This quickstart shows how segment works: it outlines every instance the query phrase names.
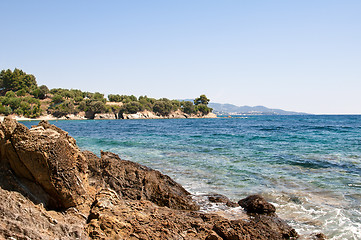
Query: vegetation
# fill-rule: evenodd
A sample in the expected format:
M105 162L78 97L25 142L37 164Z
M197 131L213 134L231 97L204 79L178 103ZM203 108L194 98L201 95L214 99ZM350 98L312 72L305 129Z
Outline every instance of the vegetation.
M45 113L60 117L81 112L84 112L88 118L94 118L96 113L113 113L120 116L124 114L132 114L147 110L155 113L160 116L167 116L173 112L180 111L189 114L193 114L204 115L209 113L213 110L207 106L210 100L203 94L192 102L188 101L170 100L166 98L156 99L145 96L137 97L133 95L126 95L112 94L108 95L109 103L104 95L98 92L93 93L89 92L84 92L77 89L67 89L59 88L49 89L44 85L38 86L34 76L26 73L19 69L15 68L14 71L10 70L2 70L0 74L0 114L5 115L15 114L32 118L37 117Z

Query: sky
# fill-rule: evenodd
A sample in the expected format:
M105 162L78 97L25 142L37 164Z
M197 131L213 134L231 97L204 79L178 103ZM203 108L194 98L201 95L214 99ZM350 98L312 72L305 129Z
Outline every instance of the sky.
M109 94L144 95L155 98L192 99L204 94L214 102L253 106L261 105L272 108L319 114L361 114L361 1L357 0L236 0L184 0L180 1L140 0L100 0L56 1L0 0L1 5L0 24L0 70L18 68L35 76L39 85L46 85L50 88L65 88Z

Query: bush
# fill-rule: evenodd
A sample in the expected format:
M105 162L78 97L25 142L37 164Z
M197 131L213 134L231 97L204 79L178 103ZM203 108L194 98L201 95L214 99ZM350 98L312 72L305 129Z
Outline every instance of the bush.
M16 94L12 91L11 90L6 92L5 97L10 98L16 97Z
M0 114L8 115L12 113L12 110L9 106L5 106L0 103Z
M25 96L26 95L26 91L23 89L19 90L16 92L16 94L18 97L21 96Z

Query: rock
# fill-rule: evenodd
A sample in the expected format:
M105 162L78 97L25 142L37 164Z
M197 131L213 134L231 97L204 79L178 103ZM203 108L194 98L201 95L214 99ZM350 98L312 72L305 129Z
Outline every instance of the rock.
M249 213L268 214L272 214L275 213L276 209L273 205L267 202L264 198L259 195L252 195L248 197L239 201L238 204L245 209L246 212Z
M149 168L136 163L120 159L118 155L108 152L101 152L100 158L91 152L79 150L74 139L66 132L44 121L30 129L6 117L0 125L0 213L0 238L11 239L166 239L205 239L209 240L252 239L284 239L297 238L297 233L276 215L274 206L268 203L261 196L251 196L238 202L252 215L246 219L231 220L216 214L198 212L199 207L184 188L169 177ZM229 199L222 195L214 194L208 197L212 202L230 203Z
M314 240L326 240L327 238L325 234L321 233L315 233L311 235L311 239Z
M108 239L139 239L204 239L208 236L215 233L212 230L212 225L206 224L198 214L190 211L181 211L159 206L147 200L124 200L113 191L108 189L102 189L97 196L92 207L88 220L88 224L86 229L90 237L97 239L101 238Z
M235 221L228 220L217 215L207 214L191 211L176 210L165 207L160 207L150 201L144 200L139 201L122 199L114 190L104 189L96 196L88 220L87 231L90 237L98 239L100 238L111 239L117 238L122 239L131 239L131 237L138 239L187 239L191 240L198 239L218 240L223 239L227 240L240 239L288 239L298 237L297 233L290 227L277 217L265 215L260 215L260 218L255 218L248 221L239 220Z
M205 195L207 196L209 201L215 203L223 203L229 207L236 207L240 206L238 204L231 201L230 200L229 198L223 195L214 193L212 194Z
M118 118L121 119L171 119L190 118L217 118L217 115L213 113L210 113L206 115L198 114L187 114L179 110L172 112L168 115L166 116L162 116L150 111L146 110L143 110L145 111L134 113L136 114L124 114L126 113L119 114Z
M98 114L94 114L94 119L117 119L117 115L113 113L96 113Z
M36 205L21 194L17 192L4 190L0 186L0 239L31 239L35 240L48 239L89 239L87 232L85 231L86 221L83 217L75 213L62 213L54 211L48 211L41 205Z
M108 152L101 152L101 158L98 158L94 155L87 153L89 167L91 179L93 178L97 179L91 182L103 183L98 186L102 187L104 186L115 190L123 199L142 200L148 200L160 206L166 206L173 209L198 210L199 206L193 201L189 193L179 184L174 181L169 177L149 168L133 162L120 159L118 155ZM96 170L101 168L101 171Z
M17 177L27 179L26 183L35 183L40 189L41 195L35 193L31 195L38 195L38 201L42 202L47 208L54 209L66 208L83 204L84 203L88 185L86 174L87 167L86 159L78 148L74 139L68 135L68 133L44 121L40 122L39 125L30 129L12 119L5 118L0 127L1 156L2 160L9 164L10 169L14 172ZM31 184L27 184L27 188L31 189Z
M230 221L220 220L215 223L213 229L222 239L233 239L237 240L246 239L294 239L298 237L297 232L277 217L275 216L260 215L256 215L256 217L250 221L236 220Z

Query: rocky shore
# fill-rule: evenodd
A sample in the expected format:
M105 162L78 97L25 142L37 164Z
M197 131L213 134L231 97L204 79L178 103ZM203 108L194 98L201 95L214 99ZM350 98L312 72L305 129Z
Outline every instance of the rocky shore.
M59 117L54 116L50 114L41 116L36 118L27 118L22 116L14 115L9 116L15 120L22 121L38 120L40 121L44 120L48 121L53 120L80 120L93 119L98 120L102 119L102 120L125 119L172 119L195 118L217 118L217 115L213 113L205 114L207 115L195 114L186 114L179 110L171 113L167 116L158 115L153 112L145 110L145 111L140 112L133 114L127 114L117 115L113 113L101 113L91 114L89 117L85 112L81 112L77 114L69 114L65 116ZM0 121L3 121L5 118L5 116L0 116Z
M275 207L260 196L254 195L235 203L224 196L216 194L206 195L207 201L225 205L229 208L244 208L243 213L230 218L225 215L199 211L200 207L189 192L169 177L149 168L136 163L120 159L118 155L108 152L101 152L100 157L89 151L81 151L72 137L66 132L44 121L29 129L11 118L5 118L0 125L0 209L0 238L11 239L190 239L222 240L253 239L298 239L298 233L277 216Z

